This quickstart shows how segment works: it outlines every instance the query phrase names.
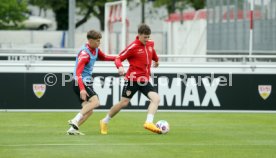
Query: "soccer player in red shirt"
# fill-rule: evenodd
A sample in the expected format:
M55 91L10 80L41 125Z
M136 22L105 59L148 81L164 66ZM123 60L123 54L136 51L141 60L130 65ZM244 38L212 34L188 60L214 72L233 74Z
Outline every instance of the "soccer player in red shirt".
M71 126L67 132L70 135L84 135L79 130L79 126L85 122L93 112L93 109L97 108L100 104L99 99L96 93L93 88L93 80L92 75L94 64L96 60L107 61L114 61L117 56L106 55L98 48L100 44L101 37L101 33L94 30L92 30L87 33L87 43L81 47L76 58L75 68L74 73L74 77L75 83L73 87L76 94L80 100L82 107L81 111L71 120L67 121Z
M151 71L152 59L154 62L153 67L158 67L159 63L158 62L158 57L154 48L154 42L150 38L151 30L149 26L145 24L141 24L138 29L138 35L135 40L135 41L130 44L125 50L123 50L115 60L116 67L118 68L118 73L123 76L125 72L123 67L122 62L127 59L129 63L129 68L125 76L125 83L122 94L121 100L116 105L112 106L105 118L100 121L101 134L107 134L107 125L111 118L113 118L121 109L129 104L130 100L133 96L138 90L150 99L150 103L148 108L148 112L146 120L144 124L144 128L151 131L155 133L161 133L161 130L155 126L154 122L153 124L154 115L157 111L160 100L159 96L150 82L149 82Z

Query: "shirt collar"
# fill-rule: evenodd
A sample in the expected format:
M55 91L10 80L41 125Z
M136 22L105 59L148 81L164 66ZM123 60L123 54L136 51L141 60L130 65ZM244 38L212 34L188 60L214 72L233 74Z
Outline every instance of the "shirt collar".
M141 45L145 45L139 40L139 36L137 34L136 39L136 43Z
M92 48L89 44L90 43L86 43L87 48L91 51L89 52L93 52L95 49L96 48Z

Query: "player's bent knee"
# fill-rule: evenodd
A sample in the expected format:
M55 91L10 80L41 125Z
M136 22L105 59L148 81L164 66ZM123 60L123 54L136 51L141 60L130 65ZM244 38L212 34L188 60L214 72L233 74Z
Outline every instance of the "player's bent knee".
M99 100L95 103L97 107L100 105L100 101Z
M100 102L99 101L95 101L94 104L94 106L95 108L100 106Z
M159 104L160 102L160 97L158 97L160 96L156 97L156 103Z
M159 105L160 101L160 99L159 95L155 95L151 97L151 102L153 102L155 104Z
M149 91L148 96L152 103L159 105L160 101L160 97L159 96L156 92L150 92Z
M152 101L155 105L159 105L160 101L161 100L152 100Z
M89 105L89 108L91 111L96 108L99 107L100 104L99 101L92 101L94 102L89 102L88 107Z
M100 102L97 96L93 96L93 97L89 99L90 105L96 108L97 107L100 105Z
M129 100L121 100L120 103L121 106L125 107L129 104Z

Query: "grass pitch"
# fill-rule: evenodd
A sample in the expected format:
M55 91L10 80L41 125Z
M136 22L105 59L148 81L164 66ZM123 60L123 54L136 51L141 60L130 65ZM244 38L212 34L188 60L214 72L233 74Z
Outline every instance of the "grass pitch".
M57 112L0 112L0 158L7 158L91 158L177 158L271 158L276 156L276 114L260 113L196 113L174 112L158 112L155 117L155 121L163 119L169 121L171 129L169 133L164 135L155 134L143 129L143 124L146 117L146 112L121 112L109 123L109 135L99 135L99 120L106 115L106 112L95 112L83 126L81 126L81 131L87 135L83 136L69 136L64 133L68 130L67 120L71 119L76 113L66 112L67 113Z

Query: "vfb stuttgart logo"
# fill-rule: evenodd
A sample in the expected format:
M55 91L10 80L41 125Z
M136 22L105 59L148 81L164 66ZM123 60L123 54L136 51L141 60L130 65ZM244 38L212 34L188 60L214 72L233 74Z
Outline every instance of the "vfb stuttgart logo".
M44 84L33 84L33 91L37 98L41 98L44 94L46 90L46 85Z
M259 94L265 101L270 95L272 90L272 86L270 85L259 85L258 88Z

